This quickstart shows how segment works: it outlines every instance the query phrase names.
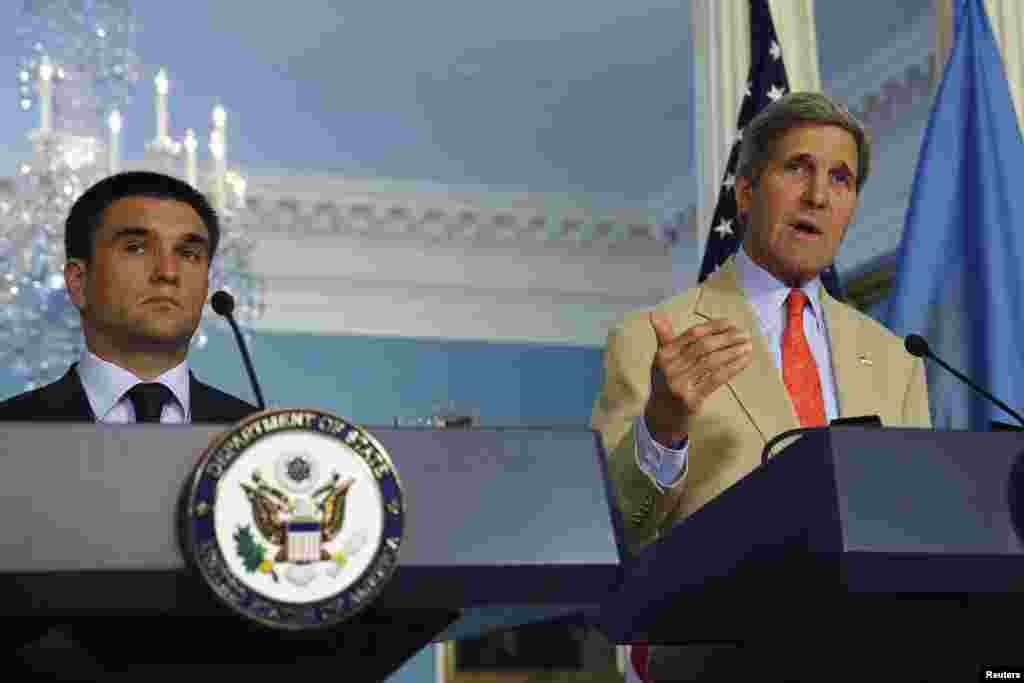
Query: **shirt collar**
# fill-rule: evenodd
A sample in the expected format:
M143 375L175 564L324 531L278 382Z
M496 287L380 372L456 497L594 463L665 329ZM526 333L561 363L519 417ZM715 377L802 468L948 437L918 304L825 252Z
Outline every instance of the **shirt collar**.
M783 314L785 302L791 289L751 259L747 254L744 247L740 247L735 259L737 275L740 283L749 301L765 327L772 327L777 324L784 325L785 315ZM808 297L815 319L820 327L823 320L820 295L821 287L821 277L817 276L800 287ZM766 316L766 312L778 312L778 314Z
M101 421L121 400L129 389L144 381L126 369L102 359L85 349L82 353L77 370L96 418ZM164 385L170 390L183 410L187 420L190 421L190 376L188 363L187 360L168 370L153 380Z

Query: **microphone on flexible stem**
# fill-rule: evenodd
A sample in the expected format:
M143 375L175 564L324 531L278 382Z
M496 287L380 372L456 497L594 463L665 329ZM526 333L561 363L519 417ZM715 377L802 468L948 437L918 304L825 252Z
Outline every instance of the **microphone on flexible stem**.
M245 367L248 373L252 387L256 396L259 409L263 410L265 405L262 393L256 377L248 351L241 333L233 316L233 312L235 305L234 299L228 292L221 290L213 294L210 300L210 305L216 313L227 319L233 331L238 345L241 351Z
M1024 418L1014 410L968 378L950 366L932 352L927 342L922 336L915 334L905 336L905 348L911 354L917 357L927 357L934 361L976 391L1024 425Z

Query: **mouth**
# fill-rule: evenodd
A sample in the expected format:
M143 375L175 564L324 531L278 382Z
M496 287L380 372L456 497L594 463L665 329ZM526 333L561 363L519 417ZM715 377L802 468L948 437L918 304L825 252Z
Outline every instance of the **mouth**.
M143 305L151 304L158 305L168 305L180 308L180 303L175 299L168 297L151 297L142 301Z
M798 220L790 223L790 227L791 227L802 236L815 237L820 236L824 234L822 230L817 225L810 221L804 220Z

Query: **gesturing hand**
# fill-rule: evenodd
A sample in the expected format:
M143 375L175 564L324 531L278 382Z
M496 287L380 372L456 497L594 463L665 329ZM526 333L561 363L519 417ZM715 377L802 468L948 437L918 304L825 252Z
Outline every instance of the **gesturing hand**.
M663 314L652 312L649 317L657 339L658 348L652 364L652 390L645 411L648 430L656 441L666 446L686 438L691 417L698 414L705 400L717 389L732 379L748 366L751 360L752 346L750 335L739 329L730 320L718 319L692 326L676 337L670 320Z

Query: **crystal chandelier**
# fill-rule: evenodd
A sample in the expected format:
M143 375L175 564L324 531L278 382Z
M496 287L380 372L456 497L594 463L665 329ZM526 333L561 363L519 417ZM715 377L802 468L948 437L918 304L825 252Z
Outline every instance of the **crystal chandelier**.
M123 107L130 102L141 69L134 42L139 28L131 12L119 0L27 0L18 32L22 55L18 67L19 106L23 111L38 110L38 128L29 132L32 156L17 165L12 199L0 202L0 360L31 388L57 379L77 359L84 345L78 312L68 298L63 279L64 253L64 222L72 204L90 185L121 168L120 138ZM169 82L163 69L155 79L157 136L147 145L144 162L133 166L179 177L205 192L222 218L219 250L210 268L210 290L225 289L236 298L235 316L247 332L264 311L265 282L249 271L253 244L245 229L252 219L245 207L245 179L226 165L226 111L218 105L214 110L209 144L210 160L201 171L197 156L199 142L191 128L180 141L169 135L167 101ZM192 346L204 348L211 326L224 324L207 305Z

